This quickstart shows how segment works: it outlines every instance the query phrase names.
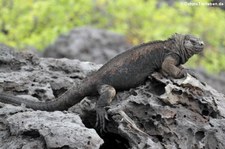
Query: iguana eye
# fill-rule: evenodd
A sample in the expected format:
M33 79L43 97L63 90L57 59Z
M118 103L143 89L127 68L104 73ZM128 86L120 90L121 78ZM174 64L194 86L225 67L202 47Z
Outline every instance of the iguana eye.
M192 44L196 44L196 40L192 39L190 39L190 40Z

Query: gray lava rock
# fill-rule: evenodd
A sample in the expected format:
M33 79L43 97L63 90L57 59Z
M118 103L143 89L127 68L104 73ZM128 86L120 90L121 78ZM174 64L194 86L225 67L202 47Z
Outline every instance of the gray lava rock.
M66 146L70 148L94 148L98 149L103 142L103 140L99 137L94 129L89 129L85 127L81 120L79 116L71 113L65 113L57 111L55 112L33 111L27 111L29 112L18 113L8 117L7 120L10 130L10 134L18 136L22 134L29 136L36 137L41 137L45 142L47 148L58 148Z
M2 50L0 50L0 63L6 63L12 61L14 57L15 52L14 52L13 48L10 47L0 43L0 46Z
M130 47L126 40L124 36L111 32L104 30L99 29L95 29L88 27L83 27L79 28L76 28L66 35L63 35L58 38L55 42L55 43L46 48L43 54L44 57L64 58L74 59L78 59L83 61L87 61L94 62L99 64L103 64L104 63L119 53L120 53L126 50Z
M86 128L82 122L79 116L72 113L61 112L59 111L54 112L36 111L29 110L24 107L16 107L9 105L3 105L0 110L1 117L5 118L0 120L2 126L8 126L1 128L1 135L0 146L2 149L15 148L25 148L29 149L34 148L41 148L39 149L48 148L59 148L63 147L72 148L99 148L103 141L97 134L95 130ZM9 129L9 131L5 130Z
M152 75L152 80L149 81L144 85L129 91L117 94L117 98L110 107L109 113L111 113L112 119L118 127L117 133L127 137L132 148L153 148L151 149L160 148L160 149L167 148L172 148L176 149L180 148L185 149L193 148L204 149L223 149L225 145L224 139L225 135L224 125L225 115L225 96L204 83L203 83L189 75L186 79L179 79L179 80L163 78L160 74L157 73ZM109 131L114 131L110 123L107 127Z
M197 78L203 82L206 82L217 90L220 91L220 92L225 94L225 73L223 72L222 72L219 74L214 75L210 74L208 74L205 70L200 68L197 68L191 71L195 72L195 74L194 74Z
M29 149L57 148L62 148L62 147L74 149L79 148L99 148L103 141L99 136L94 129L85 128L78 115L72 113L54 112L34 111L18 106L17 107L6 104L0 104L0 149L11 149L18 148ZM23 98L36 101L42 100L44 101L53 100L67 90L68 88L77 83L87 75L98 69L102 65L96 65L89 62L81 62L77 60L62 59L58 60L50 58L47 59L43 58L39 58L32 54L28 53L17 53L13 51L5 45L0 45L0 51L5 55L0 56L0 91L7 92Z

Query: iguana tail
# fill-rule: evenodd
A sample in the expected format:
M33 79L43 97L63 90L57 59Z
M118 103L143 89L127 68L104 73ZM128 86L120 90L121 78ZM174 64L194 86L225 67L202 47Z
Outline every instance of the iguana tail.
M57 99L53 101L43 102L37 102L22 98L11 95L4 93L0 93L0 102L7 103L15 105L18 105L25 104L26 107L31 108L35 110L51 111L60 110L65 110L74 105L80 101L91 93L93 89L91 86L88 86L84 85L89 83L87 83L77 86L79 87L75 86L72 87L58 98Z

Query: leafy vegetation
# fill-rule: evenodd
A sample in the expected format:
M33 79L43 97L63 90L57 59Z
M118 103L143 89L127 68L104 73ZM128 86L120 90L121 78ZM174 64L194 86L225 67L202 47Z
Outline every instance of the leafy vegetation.
M211 72L218 72L225 69L225 49L225 36L224 32L225 28L225 12L217 8L205 6L190 6L177 2L173 7L169 6L165 3L159 4L157 0L131 0L127 1L121 0L52 0L47 1L43 0L0 0L0 42L22 49L32 46L40 50L41 50L55 40L58 36L71 30L72 28L85 25L108 29L120 33L125 34L131 43L135 44L152 40L165 39L175 32L182 33L188 33L200 36L205 42L207 46L204 58L195 57L189 64L191 66L195 66L199 65L204 67ZM209 0L193 0L196 2L209 2Z

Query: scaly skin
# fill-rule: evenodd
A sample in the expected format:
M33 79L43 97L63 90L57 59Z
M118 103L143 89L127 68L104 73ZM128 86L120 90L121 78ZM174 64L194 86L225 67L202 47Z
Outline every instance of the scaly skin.
M97 71L90 76L84 79L79 87L73 86L61 96L54 101L46 102L35 102L20 98L10 95L4 93L0 93L0 101L5 103L9 103L19 105L23 103L28 107L37 110L53 111L58 110L65 110L82 100L82 99L87 96L100 94L98 102L97 100L96 111L97 117L96 124L102 126L99 128L105 130L105 117L107 120L107 115L105 107L108 106L115 96L116 94L116 90L126 90L137 86L143 83L149 75L156 71L160 71L164 74L178 79L186 76L185 69L181 69L180 65L185 63L191 56L200 52L203 50L204 44L202 40L191 35L186 35L176 34L167 40L163 41L155 41L139 45L134 47L115 57L108 62Z

